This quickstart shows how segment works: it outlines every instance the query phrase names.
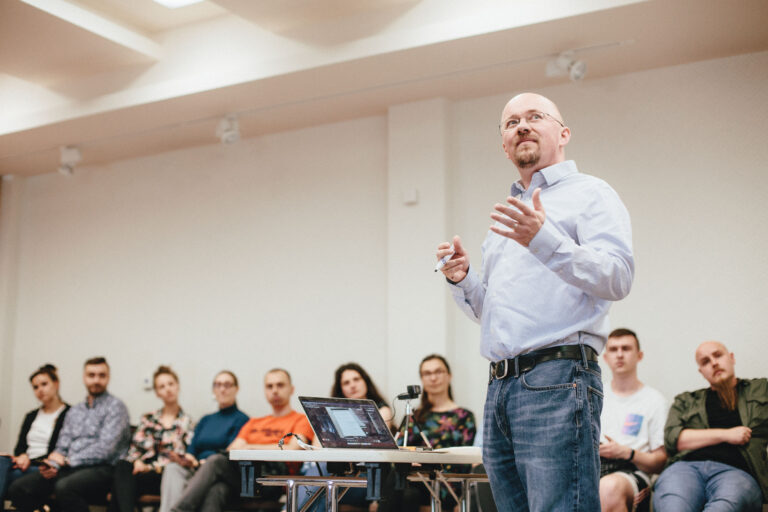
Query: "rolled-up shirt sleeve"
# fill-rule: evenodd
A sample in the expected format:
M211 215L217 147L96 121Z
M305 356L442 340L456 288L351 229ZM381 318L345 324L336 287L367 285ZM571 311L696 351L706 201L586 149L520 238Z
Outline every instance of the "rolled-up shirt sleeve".
M683 415L685 406L679 396L675 400L670 408L664 428L664 442L665 448L669 456L673 456L678 452L677 443L681 432L686 428L683 419Z

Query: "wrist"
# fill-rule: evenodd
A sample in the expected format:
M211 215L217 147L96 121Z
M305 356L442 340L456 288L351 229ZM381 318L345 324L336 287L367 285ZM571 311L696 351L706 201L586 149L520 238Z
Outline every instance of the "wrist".
M635 455L635 449L631 449L631 451L627 459L625 460L630 461L631 461L634 459Z

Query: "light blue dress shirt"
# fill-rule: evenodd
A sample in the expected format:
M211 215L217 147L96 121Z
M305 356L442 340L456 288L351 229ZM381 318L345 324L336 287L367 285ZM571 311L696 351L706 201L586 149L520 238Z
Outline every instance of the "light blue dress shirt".
M526 191L519 182L513 184L511 194L532 206L532 192L539 187L546 220L527 248L515 241L489 231L482 247L483 265L479 276L471 266L463 281L450 286L455 301L468 316L481 324L481 354L493 362L550 346L584 343L601 352L609 331L608 312L611 302L624 298L630 291L634 270L630 217L624 205L615 191L601 179L579 173L574 161L565 161L535 172Z

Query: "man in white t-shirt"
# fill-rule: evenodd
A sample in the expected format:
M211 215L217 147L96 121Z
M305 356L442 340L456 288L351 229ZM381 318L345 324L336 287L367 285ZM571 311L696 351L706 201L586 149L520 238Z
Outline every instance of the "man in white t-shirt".
M601 421L601 441L599 451L601 462L600 499L602 511L630 511L636 508L647 509L649 489L649 474L661 472L667 458L664 446L664 428L668 407L666 400L658 391L643 384L637 377L637 364L643 357L636 334L628 329L620 328L610 333L605 347L604 360L610 368L613 376L610 386L606 386Z

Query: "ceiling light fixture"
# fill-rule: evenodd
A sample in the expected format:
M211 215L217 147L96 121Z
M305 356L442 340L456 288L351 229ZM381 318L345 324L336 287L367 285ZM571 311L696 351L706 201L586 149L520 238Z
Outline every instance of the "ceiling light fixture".
M239 122L236 115L229 115L225 117L218 123L215 134L223 144L233 144L238 142L241 136L239 126Z
M546 71L546 76L550 77L563 76L568 75L572 81L580 81L586 76L587 66L584 61L576 59L574 51L565 51L547 62Z
M153 0L157 3L171 9L175 9L180 7L184 7L190 5L201 2L203 0Z
M72 176L74 172L74 168L82 159L81 153L78 147L74 146L62 146L60 149L60 164L58 168L59 173L66 176Z

